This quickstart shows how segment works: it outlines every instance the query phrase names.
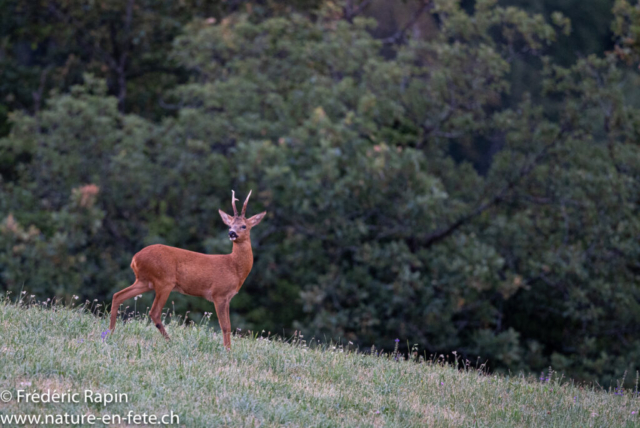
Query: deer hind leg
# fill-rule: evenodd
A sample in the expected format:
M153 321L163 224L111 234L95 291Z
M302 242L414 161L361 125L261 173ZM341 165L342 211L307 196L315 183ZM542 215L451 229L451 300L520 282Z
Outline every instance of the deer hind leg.
M150 312L150 316L155 325L163 336L167 339L169 339L169 336L166 331L161 321L162 310L170 294L172 287L168 287L164 288L156 287L156 295Z
M216 312L220 325L223 335L223 341L224 347L229 351L231 347L230 333L231 335L231 325L230 320L229 309L230 299L219 299L214 301Z
M118 309L121 304L126 300L135 296L149 291L149 289L142 281L137 280L132 285L114 294L112 300L111 311L110 326L109 328L110 332L113 332L115 328L118 314Z

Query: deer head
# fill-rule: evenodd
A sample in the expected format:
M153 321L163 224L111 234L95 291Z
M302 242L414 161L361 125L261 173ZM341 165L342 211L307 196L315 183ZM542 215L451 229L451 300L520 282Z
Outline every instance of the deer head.
M229 228L229 239L235 243L240 243L246 241L250 236L250 232L251 228L259 224L266 214L266 211L255 215L248 219L245 218L246 210L251 191L249 193L245 200L241 213L239 216L237 210L235 202L239 200L235 198L235 193L232 189L232 205L234 213L233 217L220 210L219 213L223 221Z

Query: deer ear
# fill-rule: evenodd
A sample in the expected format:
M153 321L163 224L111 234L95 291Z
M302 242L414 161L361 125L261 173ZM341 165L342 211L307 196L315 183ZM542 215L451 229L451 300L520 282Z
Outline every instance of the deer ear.
M265 210L264 212L257 214L250 218L246 220L246 221L250 228L251 228L259 224L266 214Z
M233 221L233 217L230 216L221 210L219 210L219 213L223 221L227 226L231 227Z

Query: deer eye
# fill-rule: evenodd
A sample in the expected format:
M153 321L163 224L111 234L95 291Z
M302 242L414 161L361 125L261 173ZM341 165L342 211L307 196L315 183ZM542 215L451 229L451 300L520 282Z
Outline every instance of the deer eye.
M240 228L245 229L246 229L246 226L244 225Z

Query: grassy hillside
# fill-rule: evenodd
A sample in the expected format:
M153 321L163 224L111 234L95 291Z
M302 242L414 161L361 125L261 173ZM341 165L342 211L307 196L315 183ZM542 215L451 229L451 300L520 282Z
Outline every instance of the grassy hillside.
M533 426L584 427L640 426L640 400L630 391L605 391L598 388L578 387L554 375L547 381L518 376L506 377L487 375L475 369L460 371L436 362L416 363L362 355L343 348L323 345L311 350L302 337L287 343L264 337L234 337L231 353L223 350L221 336L208 327L181 322L170 323L167 330L173 339L167 343L144 317L119 325L113 337L106 334L107 319L92 315L89 306L68 306L45 304L17 305L5 299L0 305L0 400L7 389L13 397L8 403L0 401L0 418L21 414L60 414L93 416L143 414L161 416L172 412L179 417L179 426L274 426L284 424L292 426L472 426L504 427ZM77 394L78 403L28 403L15 401L20 391ZM98 399L128 401L103 405ZM85 396L84 390L91 390L91 398ZM124 420L118 426L129 426ZM17 425L6 421L5 426Z

